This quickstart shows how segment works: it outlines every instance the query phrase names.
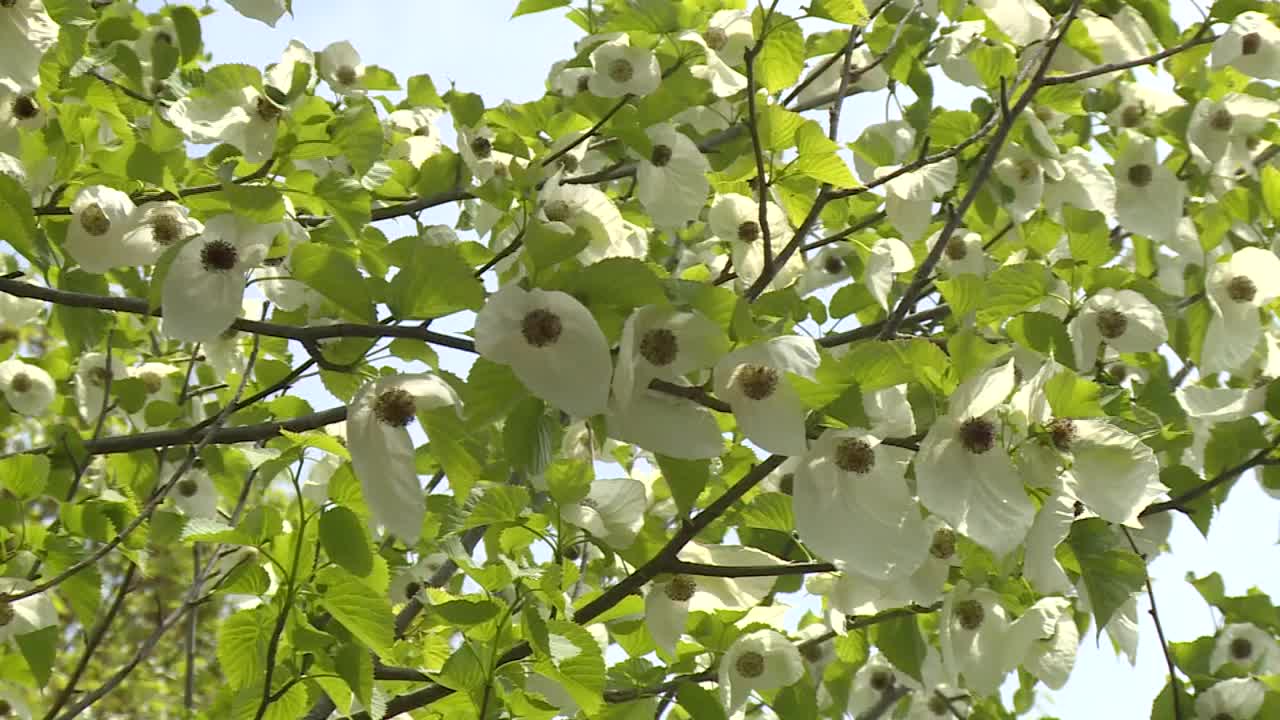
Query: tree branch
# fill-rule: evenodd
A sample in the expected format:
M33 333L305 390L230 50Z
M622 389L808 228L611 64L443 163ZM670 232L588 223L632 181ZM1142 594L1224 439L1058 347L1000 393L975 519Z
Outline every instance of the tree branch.
M669 561L665 569L666 572L708 577L724 577L728 578L781 576L801 574L835 572L836 568L832 563L826 562L795 563L778 565L740 566L725 566L688 562L677 559Z
M1174 720L1183 720L1184 716L1180 702L1181 688L1174 661L1168 643L1166 639L1158 612L1153 588L1150 578L1144 567L1144 580L1150 604L1149 613L1153 619L1168 670L1173 692L1172 700ZM1147 558L1141 553L1128 528L1120 526L1123 533L1134 553L1145 562Z

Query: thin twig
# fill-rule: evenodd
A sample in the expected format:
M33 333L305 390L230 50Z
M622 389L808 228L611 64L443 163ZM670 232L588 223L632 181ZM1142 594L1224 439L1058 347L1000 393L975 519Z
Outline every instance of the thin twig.
M1149 613L1153 619L1157 634L1166 663L1173 691L1172 701L1174 720L1183 720L1184 717L1180 701L1181 687L1170 648L1165 636L1161 620L1158 611L1154 592L1149 573L1145 572L1144 566L1144 580L1150 604ZM1121 526L1122 531L1133 551L1145 564L1146 558L1140 551L1128 528Z

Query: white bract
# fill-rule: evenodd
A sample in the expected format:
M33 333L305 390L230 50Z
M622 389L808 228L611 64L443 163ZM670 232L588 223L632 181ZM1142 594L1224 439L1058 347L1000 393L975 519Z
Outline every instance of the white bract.
M279 122L285 111L257 87L252 85L239 88L220 87L216 91L200 89L170 105L165 111L167 119L194 143L212 143L225 142L238 148L248 162L263 163L272 155L279 129Z
M367 67L362 63L360 55L348 41L338 41L330 44L316 55L316 65L320 75L335 93L342 95L359 95L365 92L362 85Z
M197 460L182 473L172 488L169 495L176 507L189 518L216 519L218 514L219 493L208 473ZM171 481L183 467L185 458L176 458L162 462L159 472L159 482L166 483Z
M461 401L452 387L438 376L431 374L385 376L364 385L351 400L347 416L347 444L355 473L359 480L373 520L407 543L417 543L426 511L424 494L415 468L414 447L407 426L419 412L452 406L461 413Z
M152 257L155 243L130 231L133 226L134 203L125 193L108 187L95 185L83 188L76 196L71 205L72 219L67 229L65 249L86 272L103 273L116 267L139 264L145 261L137 259Z
M1266 694L1266 687L1258 680L1251 678L1234 678L1220 681L1197 695L1195 699L1195 707L1198 720L1219 720L1224 717L1233 720L1253 720L1262 707Z
M766 232L760 222L760 206L756 200L739 194L726 194L716 197L708 214L708 229L715 238L730 244L733 267L738 275L737 287L744 290L756 283L764 269L764 240ZM773 259L777 257L792 236L785 212L773 202L766 202L765 220ZM791 257L779 268L770 283L771 289L780 289L792 284L805 270L804 262L798 253L792 253Z
M804 426L805 407L786 376L790 372L810 379L821 361L816 346L810 338L797 336L782 336L740 348L726 355L715 367L714 376L716 395L730 404L742 433L755 444L768 451L789 455L803 454L807 448Z
M1252 169L1253 153L1249 146L1266 125L1280 110L1280 104L1247 94L1229 93L1220 100L1202 99L1193 107L1187 132L1187 136L1193 157L1203 170L1213 169L1218 176L1232 177L1238 169Z
M1209 672L1216 672L1224 665L1231 664L1259 674L1272 675L1280 673L1280 646L1270 633L1250 623L1232 623L1224 626L1218 635L1209 662Z
M1229 28L1215 40L1212 50L1212 64L1215 69L1230 65L1246 75L1260 79L1280 80L1280 30L1265 14L1255 11L1247 11L1236 15Z
M706 175L710 170L709 163L693 141L670 125L663 124L648 128L645 132L654 145L650 157L641 159L637 165L637 196L657 227L663 229L678 229L699 216L711 187Z
M1280 294L1280 258L1270 251L1254 247L1246 247L1234 253L1225 261L1216 263L1207 271L1205 295L1212 313L1202 349L1201 366L1204 372L1219 372L1236 370L1249 360L1262 337L1260 309Z
M15 358L0 361L0 389L10 406L19 413L27 416L38 417L44 414L56 396L56 386L52 377L42 368Z
M1126 130L1122 136L1120 153L1116 160L1114 173L1117 190L1117 211L1120 224L1128 231L1160 242L1173 235L1182 212L1185 190L1173 170L1158 162L1154 139Z
M229 4L244 16L258 20L274 28L281 17L285 14L287 5L286 0L227 0Z
M739 637L729 648L721 660L719 669L720 691L722 700L730 714L734 713L745 704L752 692L770 690L788 686L799 680L805 673L803 659L793 643L784 636L774 630L759 630Z
M840 89L842 72L845 67L844 54L828 55L811 58L812 69L800 82L807 83L796 97L796 101L805 106L826 105L831 103ZM865 46L859 46L853 50L848 62L849 77L846 81L846 96L859 91L870 92L883 89L888 85L889 76L875 60L874 53Z
M182 241L202 233L205 225L190 216L190 211L184 206L170 201L146 202L134 210L130 228L124 232L122 239L123 248L120 257L122 265L147 265L155 263L168 248Z
M1153 352L1169 338L1162 312L1144 296L1134 290L1119 290L1103 289L1088 299L1069 326L1077 368L1090 369L1097 358L1099 346L1105 345L1122 353Z
M913 242L922 236L930 223L934 199L953 188L956 181L958 165L953 157L915 170L898 175L885 182L886 196L885 210L892 225L906 242ZM880 167L874 172L877 180L888 177L901 169L897 166Z
M33 88L39 85L39 66L43 56L58 40L59 25L52 20L41 0L13 0L0 7L0 56L0 79L11 81L25 88Z
M45 592L41 592L25 598L13 601L0 599L0 613L10 618L8 622L0 625L0 645L6 644L10 639L56 625L58 621L58 615L50 596ZM14 577L0 577L0 598L29 590L33 587L33 583L25 579Z
M864 282L868 290L883 309L891 309L890 295L895 275L909 271L915 267L915 260L908 245L895 238L882 238L873 245L865 264Z
M576 503L561 506L560 514L562 519L585 530L599 541L611 548L621 550L630 546L643 525L646 505L644 485L640 481L628 478L594 480L587 495Z
M109 383L127 375L127 370L118 357L112 356L109 364L106 354L99 352L89 352L80 357L75 377L75 391L77 403L81 416L88 422L94 422L103 410L106 389Z
M416 168L420 168L427 159L441 152L443 145L439 130L435 124L443 113L436 109L423 107L397 110L390 113L386 121L389 130L407 135L395 141L388 154L389 159L403 158Z
M650 49L633 47L624 35L619 39L601 44L591 54L590 59L594 72L587 82L591 93L597 96L613 98L627 95L646 96L656 91L661 82L661 69L654 53Z

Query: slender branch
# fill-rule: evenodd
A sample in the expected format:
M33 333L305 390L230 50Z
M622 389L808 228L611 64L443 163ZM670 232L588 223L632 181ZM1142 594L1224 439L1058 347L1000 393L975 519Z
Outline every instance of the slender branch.
M1268 458L1280 445L1280 434L1268 446L1260 450L1244 461L1219 473L1213 478L1166 501L1154 503L1143 510L1138 517L1144 517L1172 510L1185 511L1187 504L1211 492L1222 485L1235 479L1244 472L1257 466L1265 464Z
M816 340L817 344L823 347L835 347L860 340L875 338L880 334L887 320L865 325L845 332L830 334ZM947 317L951 311L950 307L946 305L940 305L908 316L899 323L899 327L908 327Z
M1190 39L1178 45L1152 55L1129 61L1105 64L1087 70L1074 73L1050 76L1043 81L1043 86L1050 86L1077 82L1102 75L1156 63L1185 51L1193 47L1214 42L1217 38L1206 35L1209 26L1205 24L1197 34Z
M1149 612L1154 622L1158 637L1168 670L1173 692L1172 701L1174 720L1183 720L1184 718L1180 701L1181 686L1169 645L1166 639L1161 620L1158 611L1154 592L1149 573L1146 573L1144 567L1144 580L1150 604ZM1146 563L1146 557L1139 549L1128 528L1121 525L1121 529L1133 552Z
M541 165L545 167L572 151L580 145L596 135L610 119L620 111L632 98L632 94L625 94L590 128L579 136L541 161Z
M797 563L778 565L740 566L723 566L682 561L677 559L669 561L665 569L668 572L697 576L737 578L742 577L764 577L833 572L837 569L832 563L826 562Z
M857 716L857 720L877 720L885 715L904 697L912 691L901 684L888 689L882 693L876 704L861 714Z
M756 58L761 50L767 34L770 20L779 1L774 0L765 15L762 24L761 36L744 54L746 76L747 128L751 141L756 170L757 210L757 218L763 255L762 277L771 275L774 262L771 233L768 217L768 198L769 184L766 176L765 159L757 119L757 92L754 65Z

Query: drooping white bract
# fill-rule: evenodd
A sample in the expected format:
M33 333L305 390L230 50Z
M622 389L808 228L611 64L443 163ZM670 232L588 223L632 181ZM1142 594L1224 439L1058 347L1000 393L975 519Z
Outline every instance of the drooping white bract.
M16 601L3 601L7 606L7 610L12 612L12 617L7 624L0 625L0 644L6 644L10 639L56 625L58 621L58 614L47 592L41 592ZM34 584L26 579L15 577L0 577L0 597L24 592L32 588Z
M273 28L286 11L286 0L228 0L228 4L244 16L258 20Z
M137 264L133 260L152 251L152 243L139 242L134 246L125 244L125 235L132 227L132 216L136 207L128 195L112 188L96 185L82 188L71 204L72 219L67 231L64 248L86 272L103 273L115 267Z
M720 98L730 97L747 88L746 76L734 69L733 65L741 65L744 51L753 41L752 23L748 15L740 10L720 10L713 15L705 32L700 34L691 30L682 32L676 36L678 40L694 43L703 49L703 62L690 66L690 74L709 83L712 94Z
M164 112L167 119L193 142L200 143L224 142L238 148L248 162L263 163L273 153L279 128L279 122L285 111L253 84L239 88L220 87L216 90L198 89L169 106Z
M776 631L767 629L752 632L739 637L727 650L719 665L719 681L721 698L730 715L736 713L746 702L752 692L770 690L788 686L799 680L805 673L803 658L790 640Z
M440 152L443 147L441 135L435 123L443 115L442 111L433 108L421 107L392 111L386 119L387 130L405 134L403 138L395 140L388 153L388 159L402 158L416 168L420 168L425 161Z
M0 149L20 154L20 139L17 130L36 130L44 126L48 119L48 114L41 105L36 97L34 88L25 88L10 80L0 78ZM22 167L20 163L17 169L22 173Z
M598 479L592 482L587 496L577 503L562 505L560 515L563 520L584 529L600 542L615 550L623 550L630 546L643 525L645 510L647 506L644 484L632 478Z
M985 87L985 83L973 62L971 53L975 45L983 43L987 24L982 20L969 20L955 23L948 33L942 34L928 57L929 62L938 64L948 78L958 83L980 88Z
M488 360L509 366L532 393L576 417L595 415L606 410L612 375L612 363L607 340L589 310L569 294L557 291L527 290L510 283L490 297L477 315L475 333L477 352Z
M1219 68L1229 65L1249 76L1260 79L1280 80L1280 30L1263 12L1247 11L1236 15L1227 31L1215 40L1212 50L1212 67Z
M811 379L821 361L813 339L799 336L781 336L740 348L728 354L714 368L714 381L717 396L730 404L740 429L746 438L767 451L787 455L800 455L807 451L804 423L806 408L786 377L786 373L794 373Z
M1185 104L1184 100L1174 93L1139 82L1120 82L1117 87L1121 102L1107 115L1108 124L1117 129L1142 129L1156 121L1161 114Z
M706 176L711 166L694 142L667 123L647 128L646 133L654 145L650 158L643 158L636 164L637 196L658 229L678 229L699 216L705 204L711 186Z
M118 357L112 356L109 368L106 354L98 352L89 352L80 357L75 377L75 393L79 412L86 422L95 422L104 407L104 396L108 380L114 381L127 375L127 370Z
M975 5L980 8L995 25L1017 45L1026 45L1036 41L1041 41L1048 35L1053 19L1044 8L1033 0L975 0Z
M219 493L207 471L197 462L186 470L174 485L169 495L173 503L186 517L210 519L216 518L218 514ZM159 472L159 482L164 483L170 482L174 475L182 468L185 458L179 457L162 461Z
M690 399L637 385L633 390L630 402L624 409L616 399L611 400L606 420L610 437L639 447L654 453L681 459L706 459L718 457L724 450L724 439L716 419L708 409Z
M987 695L997 692L1007 673L1018 665L1022 659L1019 649L1013 646L1012 623L996 592L987 588L972 588L968 581L961 580L945 598L938 624L939 641L945 672L952 679L963 678L963 685L981 695Z
M915 461L919 497L924 506L944 519L957 530L998 555L1007 554L1021 542L1032 524L1034 509L1024 491L1021 477L1014 467L1002 440L1004 423L998 411L1015 386L1014 367L1011 361L985 371L963 383L950 397L948 413L938 419L923 440Z
M1214 264L1205 275L1206 297L1212 313L1202 349L1201 370L1210 373L1237 370L1249 360L1262 337L1262 326L1258 310L1280 295L1280 259L1272 252L1258 247L1246 247L1235 252L1225 261Z
M1066 683L1074 665L1080 641L1079 632L1074 620L1070 601L1063 597L1045 597L1038 601L1013 623L1010 630L1011 638L1009 645L1019 658L1019 664L1048 687L1055 690L1061 689Z
M1041 207L1046 181L1060 181L1064 176L1064 170L1056 158L1039 156L1019 145L1009 146L994 167L995 176L1012 194L1012 198L1004 203L1014 222L1022 223L1030 217Z
M241 313L246 274L264 259L275 236L282 228L280 223L261 224L234 214L220 214L209 219L202 234L186 243L176 254L165 278L162 289L163 320L161 330L169 337L188 342L201 342L215 337L228 329Z
M1243 669L1263 675L1272 675L1280 673L1280 645L1271 634L1251 623L1232 623L1225 625L1219 632L1209 662L1209 671L1215 673L1222 667L1230 663Z
M1204 691L1197 694L1195 700L1196 716L1198 720L1217 720L1224 717L1233 720L1251 720L1256 717L1266 698L1266 686L1255 678L1232 678L1218 682Z
M623 408L629 404L635 389L647 387L654 378L678 384L690 373L710 368L728 349L728 342L722 330L702 313L654 305L637 308L624 324L613 381L613 391Z
M756 283L764 267L764 232L759 221L759 205L754 199L738 194L732 193L717 196L708 214L708 224L710 233L720 240L730 244L733 269L738 273L737 286L742 291ZM766 213L770 245L774 259L790 240L792 234L785 212L773 202L766 202ZM792 254L775 275L768 286L772 289L780 289L788 286L802 275L805 268L803 260L798 252Z
M1056 556L1056 549L1067 537L1075 517L1075 498L1060 492L1047 499L1037 513L1025 542L1022 574L1037 591L1046 594L1061 594L1069 592L1073 586Z
M807 83L796 97L796 102L803 107L815 107L832 104L840 88L842 72L845 66L844 54L839 52L838 56L824 55L811 58L812 68L800 82ZM889 75L876 61L875 56L865 45L853 49L848 62L850 76L846 86L846 95L858 91L871 92L883 89L888 85Z
M1073 147L1066 152L1059 161L1063 171L1060 181L1046 183L1043 200L1046 210L1057 215L1063 205L1071 205L1081 209L1100 212L1110 218L1116 215L1116 180L1106 169L1095 163L1084 148Z
M461 401L452 387L437 375L425 374L389 375L367 383L354 395L348 407L347 422L347 445L355 473L359 480L373 520L410 545L417 543L425 513L425 498L415 467L414 444L406 427L419 412L450 406L461 412Z
M1248 145L1280 110L1280 105L1273 101L1247 94L1229 93L1219 100L1204 98L1197 102L1192 111L1187 130L1187 138L1192 157L1203 170L1213 170L1216 175L1232 178L1238 169L1253 169L1253 152Z
M122 240L123 248L119 256L123 261L116 265L149 265L157 261L166 249L177 243L203 232L203 224L191 216L187 208L177 203L166 201L145 203L134 210L130 228L124 232Z
M594 72L587 82L591 93L600 97L614 98L631 95L643 97L656 91L661 82L661 69L653 51L646 48L631 47L628 37L624 35L616 39L602 44L592 51L590 58Z
M969 710L968 706L972 699L949 682L943 664L939 651L928 646L921 669L922 683L918 684L909 676L898 678L905 684L913 689L911 704L905 720L945 720L949 718L963 718L968 717Z
M0 79L9 80L24 88L36 88L39 84L39 67L44 54L56 43L60 28L47 13L42 0L15 0L0 8L0 53Z
M26 691L22 686L0 681L0 700L10 708L10 712L16 720L32 720L33 714L32 710L25 700Z
M44 302L35 298L27 298L0 292L0 342L7 342L16 341L23 327L33 323L39 318L45 306Z
M897 176L885 183L886 193L885 210L891 224L906 242L913 242L922 236L930 223L934 198L945 193L954 187L957 175L957 162L953 157ZM875 173L877 179L886 177L898 170L899 166L879 167Z
M985 277L991 267L992 263L986 252L981 235L961 229L956 231L948 240L941 257L939 267L942 274L948 278L969 274ZM941 229L930 236L925 243L926 247L932 247L937 241L941 234Z
M54 380L44 369L16 358L10 358L0 362L0 387L9 405L20 414L31 417L38 417L43 415L49 407L56 395L56 386Z
M881 701L885 694L907 684L909 676L896 670L890 661L881 653L875 653L854 675L852 685L849 691L848 710L855 718L861 716Z
M1128 231L1161 242L1174 234L1182 212L1185 190L1173 170L1158 162L1154 139L1126 129L1121 135L1120 150L1114 168L1117 191L1117 213L1120 224Z
M1172 254L1157 254L1155 259L1157 266L1156 281L1165 292L1180 297L1187 295L1186 271L1189 266L1206 267L1222 254L1221 246L1216 246L1206 252L1201 245L1194 220L1189 217L1181 218L1176 232L1164 246Z
M362 63L360 55L348 41L339 41L330 44L316 55L316 64L318 72L334 92L340 95L361 95L365 93L363 82L367 67Z
M632 228L623 219L617 207L603 191L586 184L563 184L559 172L547 180L539 195L541 216L550 223L561 223L570 230L586 232L589 244L576 256L585 266L610 257L626 257L643 258L648 252L647 242L639 242Z
M837 563L846 573L855 574L877 583L892 583L905 579L924 562L930 540L918 507L906 485L905 472L911 460L911 451L882 444L878 438L860 429L827 430L816 441L795 472L792 501L797 531L804 542L819 556Z
M1188 416L1188 424L1192 432L1192 444L1183 451L1181 459L1183 464L1199 472L1203 470L1204 453L1214 425L1241 419L1265 410L1266 386L1248 389L1240 388L1211 388L1200 386L1188 386L1177 389L1174 396Z
M1072 339L1076 365L1082 369L1090 369L1096 360L1099 346L1104 344L1122 353L1153 352L1168 339L1168 332L1161 311L1143 295L1133 290L1113 290L1108 288L1099 291L1087 300L1068 328Z
M689 612L713 612L717 610L749 610L772 590L776 577L749 577L735 578L676 574L654 582L648 588L645 598L645 615L646 625L657 647L668 657L674 657L676 644L685 629ZM703 545L694 541L681 550L678 556L681 561L723 566L775 565L784 562L769 553L750 547L722 545Z
M707 28L703 36L709 48L715 51L726 64L735 67L743 65L746 51L754 42L753 28L750 14L742 10L717 10L709 19Z
M889 298L895 275L915 268L915 260L909 248L903 241L889 237L879 239L872 247L865 264L864 283L872 296L882 308L887 310L891 307Z

